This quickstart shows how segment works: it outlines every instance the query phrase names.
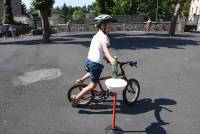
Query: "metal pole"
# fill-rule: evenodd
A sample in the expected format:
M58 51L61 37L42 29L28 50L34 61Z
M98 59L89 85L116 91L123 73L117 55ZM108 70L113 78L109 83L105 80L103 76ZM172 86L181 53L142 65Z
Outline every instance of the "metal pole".
M115 94L113 100L113 107L112 122L112 126L108 126L105 130L105 134L123 134L124 132L121 128L116 126L115 124L116 120L116 101L117 95L118 94L114 93Z
M158 0L157 0L157 4L156 13L156 23L158 20Z
M113 100L113 108L112 121L112 129L115 129L115 125L116 117L116 102L117 94L115 94Z

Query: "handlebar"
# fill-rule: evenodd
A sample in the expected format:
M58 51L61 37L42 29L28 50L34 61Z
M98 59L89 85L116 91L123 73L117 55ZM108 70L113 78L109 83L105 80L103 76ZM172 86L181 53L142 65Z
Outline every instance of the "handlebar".
M132 67L136 67L137 69L137 62L130 61L124 62L118 62L120 61L116 62L121 66L119 67L122 67L127 64L128 64Z
M133 62L133 61L122 62L118 61L117 62L120 66L121 67L122 67L127 64L128 64L132 67L137 67L135 68L139 67L137 65L137 61ZM110 64L110 63L107 59L107 63Z

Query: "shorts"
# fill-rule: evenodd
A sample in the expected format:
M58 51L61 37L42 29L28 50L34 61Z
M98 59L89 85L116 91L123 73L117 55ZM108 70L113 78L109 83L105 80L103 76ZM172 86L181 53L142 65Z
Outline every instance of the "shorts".
M102 64L94 62L88 59L86 59L85 63L86 67L86 71L90 73L90 81L93 83L97 83L99 80L99 78L101 74L104 67Z

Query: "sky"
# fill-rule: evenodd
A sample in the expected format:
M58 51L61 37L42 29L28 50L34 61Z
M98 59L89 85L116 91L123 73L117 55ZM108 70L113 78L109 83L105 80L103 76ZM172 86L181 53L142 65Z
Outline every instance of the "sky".
M70 5L74 7L75 6L80 6L89 5L93 3L94 2L96 1L94 0L55 0L54 8L55 7L59 6L59 7L63 5L65 2L67 6L71 6ZM27 8L30 8L30 4L32 0L22 0L22 2L26 4Z

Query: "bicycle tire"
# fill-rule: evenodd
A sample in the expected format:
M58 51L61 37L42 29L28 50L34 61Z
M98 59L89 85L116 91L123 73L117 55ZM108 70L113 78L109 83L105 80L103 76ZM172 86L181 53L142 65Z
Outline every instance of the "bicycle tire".
M67 97L70 103L72 101L71 96L73 95L77 95L83 88L87 86L87 84L78 84L73 86L68 90ZM93 99L92 100L93 96L92 92L89 92L86 94L81 98L79 100L78 106L85 106L90 104Z
M136 103L140 93L140 85L138 81L139 80L134 79L130 79L126 82L128 82L128 84L123 91L122 95L123 97L123 101L126 103L124 104L131 105L132 105ZM131 99L129 97L130 95Z

